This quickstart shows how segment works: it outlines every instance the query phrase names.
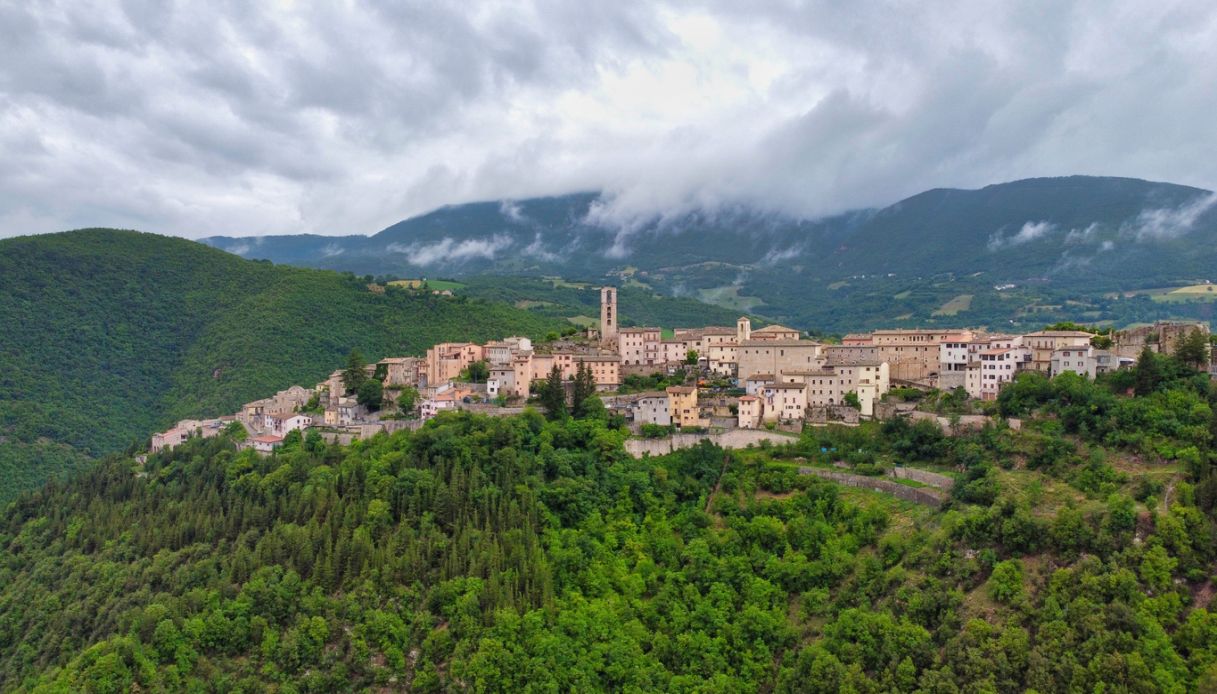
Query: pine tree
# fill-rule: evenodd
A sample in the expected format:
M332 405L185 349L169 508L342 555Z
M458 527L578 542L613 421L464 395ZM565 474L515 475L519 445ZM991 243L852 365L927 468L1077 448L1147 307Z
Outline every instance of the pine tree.
M543 383L539 395L540 404L545 408L550 419L560 419L567 416L566 396L564 384L560 368L555 363L548 376Z
M347 393L353 392L367 380L366 363L361 353L357 350L352 350L348 357L347 365L342 374L342 382Z
M1147 344L1139 356L1134 372L1135 394L1141 396L1152 394L1162 379L1162 367L1157 356Z
M587 416L587 402L595 396L596 386L592 370L586 364L581 362L578 366L574 383L573 395L571 409L575 417L581 418Z
M1195 368L1203 368L1209 361L1209 350L1208 337L1198 329L1193 329L1189 334L1179 341L1173 355L1180 361Z

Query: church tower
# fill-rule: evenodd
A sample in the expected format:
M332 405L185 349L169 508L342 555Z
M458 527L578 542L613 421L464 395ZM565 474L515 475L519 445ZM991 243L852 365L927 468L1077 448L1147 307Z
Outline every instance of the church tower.
M751 326L750 319L744 315L737 320L737 345L751 338Z
M600 334L602 343L609 345L615 345L617 341L618 321L616 287L603 287L601 291L600 310Z

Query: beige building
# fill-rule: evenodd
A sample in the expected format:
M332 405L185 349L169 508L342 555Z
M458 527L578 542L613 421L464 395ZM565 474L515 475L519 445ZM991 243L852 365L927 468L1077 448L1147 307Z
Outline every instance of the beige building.
M746 339L757 341L770 340L796 340L800 339L800 335L799 331L776 324L755 330L750 330L750 337Z
M1038 331L1022 335L1021 345L1029 350L1031 355L1029 368L1048 374L1052 369L1053 353L1058 350L1068 348L1084 348L1089 347L1094 336L1090 333L1082 331Z
M701 418L697 398L697 388L689 386L671 386L666 389L669 413L671 418L671 423L681 427L705 427L709 425L708 420Z
M621 328L617 335L617 350L623 366L661 366L664 362L660 328L652 327Z
M891 378L897 380L926 381L938 373L940 362L940 345L945 342L956 343L971 341L974 337L974 331L952 329L946 330L894 329L875 331L868 336L858 335L848 335L842 344L852 346L873 345L877 348L876 359L889 363Z
M759 428L762 423L763 413L763 408L762 401L759 397L751 395L740 396L738 403L737 418L737 424L739 428L748 429L754 429Z
M534 353L531 357L531 382L548 378L553 368L557 366L564 380L572 380L576 373L576 354L569 352L556 352L540 354Z
M462 371L475 361L481 361L484 357L484 351L481 345L473 343L440 343L427 350L425 359L426 365L425 370L426 382L419 385L432 386L447 382L458 377Z
M522 354L513 358L510 363L491 367L488 382L488 394L492 397L503 396L527 399L530 394L532 378L532 354ZM492 387L494 392L490 393Z
M779 421L786 422L801 421L805 419L807 406L807 390L805 384L799 383L782 382L769 384L763 387L760 397L763 402L763 418L765 422Z
M809 370L821 366L821 343L807 340L788 340L768 339L766 340L747 340L739 345L737 353L738 366L737 375L740 380L744 381L754 374L779 374L784 371Z
M686 343L682 340L661 340L661 351L663 363L669 365L685 363L689 349Z
M783 372L782 381L803 384L806 388L806 402L808 406L832 406L844 404L846 394L853 392L858 399L860 415L873 418L878 401L890 390L889 366L886 362L867 362L844 365L827 365L817 370Z
M598 391L616 390L621 385L620 366L620 357L616 355L604 354L588 354L574 356L577 370L579 364L583 364L590 369Z

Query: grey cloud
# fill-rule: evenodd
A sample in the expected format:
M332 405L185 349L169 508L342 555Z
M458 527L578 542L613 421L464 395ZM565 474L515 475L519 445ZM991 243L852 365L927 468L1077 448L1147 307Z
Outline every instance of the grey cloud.
M188 236L307 232L326 234L367 233L444 204L593 190L608 192L592 220L619 231L618 253L639 230L692 211L752 206L790 216L807 217L884 204L935 186L975 186L1022 177L1079 173L1125 175L1217 188L1217 136L1208 117L1217 107L1217 7L1201 0L1155 3L1092 0L950 3L727 2L589 3L559 0L449 5L417 2L370 5L121 2L88 7L70 2L0 2L0 158L0 236L92 225L135 227ZM1170 216L1144 219L1144 239L1181 226Z

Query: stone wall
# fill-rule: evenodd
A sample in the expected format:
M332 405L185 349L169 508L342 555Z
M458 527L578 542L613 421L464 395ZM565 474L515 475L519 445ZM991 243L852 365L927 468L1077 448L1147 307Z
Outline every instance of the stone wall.
M891 472L893 477L912 480L944 490L950 490L954 485L954 478L945 475L915 468L901 467L896 467Z
M850 425L860 423L860 412L855 408L845 405L830 405L826 406L812 405L807 408L807 421L814 425L820 425L835 423Z
M877 477L871 477L817 468L802 467L798 469L801 474L818 476L848 486L888 494L907 501L934 507L940 506L947 496L943 491L932 488L918 488L908 486Z
M677 433L665 438L653 439L628 439L625 443L625 448L633 457L640 458L645 454L654 455L664 455L674 451L695 446L703 439L709 440L719 446L727 449L746 448L749 444L758 445L766 439L775 445L779 445L796 442L797 438L779 433L762 430L740 429L732 429L724 432L709 434L697 434Z

